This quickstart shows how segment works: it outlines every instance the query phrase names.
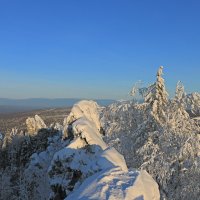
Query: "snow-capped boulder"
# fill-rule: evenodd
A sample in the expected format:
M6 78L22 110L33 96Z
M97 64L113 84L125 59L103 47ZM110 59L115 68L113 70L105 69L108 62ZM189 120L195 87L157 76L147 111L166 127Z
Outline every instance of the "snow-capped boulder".
M83 100L74 105L67 119L67 122L70 123L77 119L84 117L89 121L94 123L96 128L99 130L100 130L101 124L100 125L99 114L98 109L99 107L97 103L93 101L89 101Z
M83 100L74 105L69 115L64 119L63 126L64 127L63 132L64 132L63 135L64 138L70 137L70 135L69 130L72 128L69 128L73 122L80 118L85 117L86 117L89 122L93 123L94 128L95 126L100 132L101 126L99 118L99 107L97 103L91 100L92 101L89 101Z

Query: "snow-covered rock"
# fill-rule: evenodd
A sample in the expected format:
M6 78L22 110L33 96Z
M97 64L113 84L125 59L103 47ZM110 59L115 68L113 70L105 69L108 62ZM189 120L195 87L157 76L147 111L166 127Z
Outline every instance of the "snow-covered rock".
M99 111L98 113L99 107L97 103L93 101L89 101L83 100L74 105L68 117L67 118L67 123L69 124L75 120L84 117L88 119L86 120L93 122L98 130L100 130L101 124L100 126L99 115Z
M37 132L39 129L46 128L46 125L40 116L36 115L35 116L34 118L30 118L30 117L26 119L26 121L27 129L28 133L32 134Z
M155 199L159 199L159 191L156 183L151 177L151 182L145 181L146 180L150 180L149 175L145 172L136 172L138 171L129 172L123 156L113 148L108 146L103 140L100 131L101 124L99 120L98 110L98 106L95 102L89 101L81 101L73 107L68 119L68 123L70 123L74 139L70 143L70 144L55 154L49 169L49 175L51 183L51 187L53 190L54 194L52 198L68 196L69 199L87 199L89 194L91 199L110 199L116 197L116 199L123 199L127 195L126 200L140 197L145 197L150 192L149 197L153 196ZM88 182L90 182L88 186L89 190L85 188ZM136 187L140 187L140 192ZM107 195L101 193L105 191ZM111 184L110 187L104 186ZM92 187L90 187L91 182L92 181ZM144 178L140 178L141 175ZM97 193L94 192L96 189Z
M84 117L93 124L93 128L94 127L100 131L101 127L99 117L99 110L100 108L96 102L92 101L86 101L84 100L74 105L69 115L64 119L63 126L64 127L63 132L63 138L71 137L70 136L69 129L70 131L69 125L70 127L72 123L78 119Z
M150 200L159 200L160 196L157 184L155 182L149 174L145 171L140 171L142 172L136 171L124 172L117 168L112 168L97 173L85 180L80 187L66 198L65 200L84 200L88 199L95 200L105 200L109 199L118 200L135 200L139 199Z
M26 121L27 129L28 133L35 133L36 128L35 119L34 118L30 118L30 117L26 119Z

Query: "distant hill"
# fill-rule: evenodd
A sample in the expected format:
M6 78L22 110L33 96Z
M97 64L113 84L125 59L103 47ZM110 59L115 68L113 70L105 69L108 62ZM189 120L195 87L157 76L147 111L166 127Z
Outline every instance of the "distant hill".
M0 114L14 113L23 112L29 111L37 109L37 108L32 107L20 106L5 105L0 105Z
M0 98L0 113L11 113L28 111L37 109L56 108L67 107L71 107L76 103L83 99L69 98L60 98L52 99L44 98L40 98L20 99L16 99ZM115 102L115 100L107 99L98 99L96 100L95 100L98 104L102 106L106 106L114 102Z

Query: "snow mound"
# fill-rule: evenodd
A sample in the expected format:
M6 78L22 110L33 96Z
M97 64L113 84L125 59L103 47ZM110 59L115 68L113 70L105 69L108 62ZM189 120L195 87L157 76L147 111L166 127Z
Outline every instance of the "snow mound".
M49 169L50 184L54 194L53 194L52 198L60 198L67 197L67 199L100 199L132 199L140 197L150 199L159 199L159 191L156 182L145 172L134 171L129 173L123 156L113 148L108 146L103 140L100 131L101 126L98 113L98 105L92 101L81 101L73 107L67 121L73 135L73 139L70 144L55 154Z
M160 197L157 184L146 171L137 172L139 171L124 172L117 168L112 168L107 170L100 172L92 176L85 180L81 186L75 192L68 196L65 200L75 200L73 199L82 200L92 199L95 200L104 200L108 199L119 200L135 200L139 199L152 200L159 200Z

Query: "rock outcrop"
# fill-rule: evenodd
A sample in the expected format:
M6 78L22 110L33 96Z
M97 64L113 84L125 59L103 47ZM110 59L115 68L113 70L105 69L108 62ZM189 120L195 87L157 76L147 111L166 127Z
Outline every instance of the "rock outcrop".
M92 101L81 101L73 107L71 112L67 120L71 127L71 131L73 135L73 140L71 140L70 144L55 154L49 169L49 175L53 192L52 199L66 197L66 200L79 199L87 199L89 198L98 200L103 199L116 199L120 200L125 199L130 200L139 198L147 200L158 200L160 197L157 183L154 181L146 171L128 171L124 157L117 151L113 148L108 146L103 140L100 131L101 126L98 113L98 105Z
M40 116L36 115L35 116L34 118L30 118L30 117L26 119L27 130L29 134L33 134L38 132L37 131L43 128L46 128L46 125Z

